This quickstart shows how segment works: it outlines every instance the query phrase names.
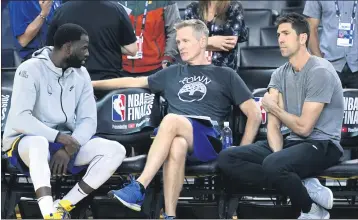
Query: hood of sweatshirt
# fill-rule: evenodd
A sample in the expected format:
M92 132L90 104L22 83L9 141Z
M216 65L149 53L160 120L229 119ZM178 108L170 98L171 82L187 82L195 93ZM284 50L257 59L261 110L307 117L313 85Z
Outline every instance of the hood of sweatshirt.
M33 53L32 58L34 58L41 59L44 63L51 71L53 73L58 77L62 77L66 78L69 75L74 71L72 67L68 68L67 68L64 72L62 68L56 67L50 58L50 54L53 52L53 48L55 48L51 46L47 46L38 50Z

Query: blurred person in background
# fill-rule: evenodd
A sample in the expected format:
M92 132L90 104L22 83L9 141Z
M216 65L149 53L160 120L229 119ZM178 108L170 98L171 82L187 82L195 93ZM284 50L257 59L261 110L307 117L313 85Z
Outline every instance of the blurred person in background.
M60 26L66 23L73 23L82 26L88 33L91 40L89 44L89 51L91 55L85 65L90 75L92 80L99 80L119 77L119 73L122 69L122 54L133 56L137 53L136 37L128 16L126 11L118 2L94 0L92 1L69 1L56 11L49 29L47 40L47 45L52 46L54 42L53 40L54 34L58 28Z
M15 38L16 46L17 51L19 55L24 61L31 58L33 52L44 46L46 41L46 36L48 29L48 25L52 18L55 10L60 6L62 0L41 0L39 1L35 0L30 1L9 1L9 6L11 27Z
M336 1L306 1L306 2L303 14L307 16L311 31L311 35L309 41L309 48L312 54L327 59L332 63L340 78L343 87L350 88L354 88L358 89L358 47L357 14L358 1ZM321 22L322 26L322 32L320 40L318 34L318 27Z
M138 51L135 56L123 55L123 71L119 72L122 77L134 76L148 76L169 65L174 62L174 57L178 54L175 39L176 33L174 29L174 24L181 20L177 4L176 1L168 0L166 1L118 1L123 5L129 9L129 14L130 20L134 28L135 34L137 38Z
M202 1L190 3L187 7L185 13L185 20L192 19L199 19L205 22L209 30L209 35L207 51L206 50L207 60L217 66L226 66L236 70L237 66L237 55L238 51L237 44L248 40L248 30L245 25L243 13L243 8L240 2L236 0L226 1L208 1L200 0Z

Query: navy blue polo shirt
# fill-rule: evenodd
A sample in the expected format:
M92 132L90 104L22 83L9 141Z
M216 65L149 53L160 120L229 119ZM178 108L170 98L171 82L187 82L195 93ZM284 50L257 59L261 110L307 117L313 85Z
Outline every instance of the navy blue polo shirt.
M48 27L55 11L57 7L59 7L61 3L61 0L54 0L51 10L46 20L43 24L37 35L27 46L23 48L18 42L17 37L23 34L30 23L40 14L41 10L38 0L28 0L24 1L9 1L9 7L11 26L15 40L16 47L19 54L21 58L24 58L38 49L45 46L46 38Z

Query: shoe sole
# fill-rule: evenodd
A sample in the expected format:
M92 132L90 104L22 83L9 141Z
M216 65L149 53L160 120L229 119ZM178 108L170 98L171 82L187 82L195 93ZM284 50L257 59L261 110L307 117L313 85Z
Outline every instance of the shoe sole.
M330 219L330 213L328 211L327 214L322 218L325 219Z
M328 191L329 193L329 204L327 206L317 203L318 204L324 208L327 209L332 209L333 207L333 201L334 199L332 191L327 187L323 186L319 181L318 179L313 179L309 181L313 181L315 184L320 185L321 185L323 189Z
M115 195L111 190L110 192L107 193L109 194L107 194L109 198L113 199L120 202L123 205L135 211L140 212L141 210L141 206L140 206L136 204L129 203L123 200L119 197Z

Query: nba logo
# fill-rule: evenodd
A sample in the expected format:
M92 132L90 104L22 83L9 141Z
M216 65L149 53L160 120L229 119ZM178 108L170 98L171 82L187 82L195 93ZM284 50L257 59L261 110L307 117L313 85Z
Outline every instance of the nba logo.
M266 124L267 118L267 114L263 107L262 108L261 101L262 97L255 97L255 99L254 97L255 101L259 107L261 111L262 119L262 123L260 124Z
M125 121L126 105L126 96L123 94L117 94L112 96L112 121L118 122L122 122Z

